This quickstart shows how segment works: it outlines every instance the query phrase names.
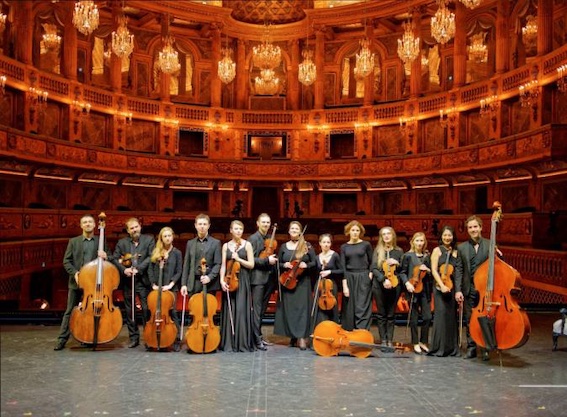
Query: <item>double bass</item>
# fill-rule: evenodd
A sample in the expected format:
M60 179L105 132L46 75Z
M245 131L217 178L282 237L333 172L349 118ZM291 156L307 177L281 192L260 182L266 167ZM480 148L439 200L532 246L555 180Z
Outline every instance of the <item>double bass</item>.
M162 257L159 261L159 268L158 289L151 291L148 297L148 307L151 312L150 320L145 324L144 331L144 340L147 346L158 350L172 346L175 342L177 335L177 328L172 318L170 317L169 312L172 309L175 302L175 295L170 291L163 291L163 271L166 258Z
M116 338L120 332L123 324L121 311L113 305L113 290L118 287L120 280L118 269L112 264L99 256L97 259L84 265L80 270L78 284L83 291L83 296L80 304L73 309L69 324L71 333L75 339L82 343L92 344L94 350L98 344L108 343ZM100 234L98 246L98 251L104 251L104 235L106 216L103 211L99 216L99 228Z
M514 297L520 290L520 275L518 271L496 256L496 245L495 240L497 224L501 219L502 214L500 202L495 202L493 206L494 210L491 221L491 231L489 253L489 257L477 270L474 275L474 281L476 288L479 292L479 303L472 311L469 326L470 335L478 345L488 350L503 350L517 348L525 344L528 340L531 328L527 314L519 306Z
M187 331L186 336L186 342L189 349L196 353L209 353L215 351L220 343L220 330L214 323L213 318L218 306L216 298L212 295L207 293L207 285L203 283L203 289L201 293L195 294L189 299L189 310L192 317L192 322ZM200 260L201 268L201 274L206 275L207 267L205 257Z

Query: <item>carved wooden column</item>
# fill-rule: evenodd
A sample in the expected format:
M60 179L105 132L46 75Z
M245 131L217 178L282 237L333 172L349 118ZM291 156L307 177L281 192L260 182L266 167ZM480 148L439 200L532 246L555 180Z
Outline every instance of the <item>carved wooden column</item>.
M248 65L246 65L246 45L245 41L237 39L236 62L236 109L246 109L247 107L248 78L249 70Z
M73 81L77 80L77 60L78 32L72 22L74 4L72 1L64 4L66 8L64 16L65 20L64 22L63 51L62 53L63 57L63 75L67 78Z
M411 64L410 87L410 97L415 98L420 94L421 90L421 51L422 47L420 44L420 52L416 58ZM416 30L416 36L419 36L421 24L421 11L416 9L413 13L413 22L415 26Z
M510 28L509 27L508 21L510 14L510 0L502 0L497 3L496 35L496 48L495 59L496 73L499 74L503 73L509 70L509 59L510 55L509 52L510 48L509 33Z
M456 28L454 43L454 57L453 62L454 68L453 72L454 80L454 87L459 87L464 85L466 81L466 41L467 43L466 34L466 19L467 8L460 2L456 2L455 18Z
M287 103L287 110L298 110L299 94L298 67L300 60L300 54L299 41L296 39L288 42L288 45L290 49L291 63L291 68L288 68L287 75L287 93L286 97Z
M13 23L15 27L15 33L17 33L17 42L15 42L16 56L17 60L25 64L32 65L32 60L34 20L32 14L32 1L18 2L17 7L14 7L15 13L15 18Z
M212 31L212 52L211 59L212 63L210 92L211 96L211 107L220 107L221 103L221 81L218 75L218 63L221 58L221 34L220 29L216 24L211 27Z
M324 103L324 44L324 28L323 27L316 29L315 59L314 57L317 71L317 76L316 80L314 84L314 109L323 109Z
M537 17L537 53L539 57L548 53L552 50L553 44L553 0L538 0Z

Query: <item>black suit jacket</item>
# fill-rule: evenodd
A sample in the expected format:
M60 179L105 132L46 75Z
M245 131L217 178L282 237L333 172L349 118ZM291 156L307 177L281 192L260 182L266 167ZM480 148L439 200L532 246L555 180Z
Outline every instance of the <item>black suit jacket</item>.
M221 249L221 245L219 240L208 235L205 242L201 243L197 237L188 241L186 246L181 285L187 286L189 294L202 292L202 285L199 280L195 280L195 276L208 275L211 281L206 288L213 291L220 289L219 275L222 261ZM207 267L205 275L201 273L201 258L205 258Z
M126 269L120 262L120 258L126 254L131 254L137 256L137 263L136 267L138 271L136 278L146 286L150 286L150 280L147 272L150 264L150 258L155 246L154 238L150 235L140 235L138 246L134 246L131 237L127 237L123 238L118 241L113 255L114 263L120 271L122 277L124 277L124 270Z
M74 277L76 272L80 270L86 263L97 259L99 240L99 236L93 236L94 244L90 246L89 252L84 257L83 250L84 235L81 235L70 239L64 255L63 264L65 270L69 275L68 288L73 289L79 289ZM108 248L105 247L105 252L109 255ZM111 260L110 255L107 261Z
M267 237L264 236L258 231L251 235L248 240L252 246L254 254L254 267L251 273L251 285L264 285L270 280L270 275L274 269L272 265L269 264L268 258L260 258L259 255L265 248L264 242Z
M458 251L462 260L463 268L462 280L456 278L455 285L455 292L462 292L464 296L468 296L473 292L477 292L474 283L474 274L479 266L488 259L489 254L490 240L486 238L480 238L478 252L476 252L470 240L462 243L458 245Z

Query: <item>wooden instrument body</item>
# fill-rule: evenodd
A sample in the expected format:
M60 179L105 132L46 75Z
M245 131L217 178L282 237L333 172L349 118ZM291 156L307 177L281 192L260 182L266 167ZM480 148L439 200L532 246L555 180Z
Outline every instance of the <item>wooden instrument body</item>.
M383 272L384 270L385 279L389 280L393 288L397 287L399 283L398 277L395 273L396 269L396 265L391 265L385 260L382 264Z
M214 313L217 309L218 305L216 298L212 294L208 294L206 290L206 285L203 285L203 292L195 294L191 297L188 304L190 313L192 317L192 322L186 333L186 342L189 349L196 353L209 353L215 351L220 343L221 338L219 328L214 323L213 319Z
M420 265L413 267L412 277L408 281L413 285L414 289L414 293L417 294L421 293L423 290L423 280L427 274L427 270L422 270Z
M299 276L303 273L304 269L299 267L301 260L297 259L290 262L292 264L292 268L285 271L280 275L280 284L287 289L292 290L296 288Z
M238 276L241 268L241 264L237 261L232 259L227 262L226 273L224 279L229 289L229 293L237 290L239 286L239 280Z
M262 259L267 258L275 253L275 251L277 248L277 242L274 238L277 227L277 223L273 225L273 228L272 233L270 238L264 240L264 248L258 257Z
M321 310L329 311L335 307L337 300L333 293L333 281L328 278L322 278L319 283L319 287L318 291L319 291L318 305Z
M351 355L360 358L367 358L371 353L375 346L373 337L370 331L363 329L357 329L350 331L345 330L338 324L332 321L323 321L316 326L313 335L313 349L321 356L329 357L339 355L340 352L347 352Z
M449 290L450 292L453 288L453 282L451 278L454 270L453 264L445 263L439 267L439 271L441 279L443 283ZM449 254L448 252L447 256L451 256L450 252Z

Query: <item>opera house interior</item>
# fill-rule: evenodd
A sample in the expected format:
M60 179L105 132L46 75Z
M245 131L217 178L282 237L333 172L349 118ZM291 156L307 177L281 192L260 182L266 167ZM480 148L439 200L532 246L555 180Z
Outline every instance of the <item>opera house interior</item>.
M567 301L567 0L220 0L216 1L162 0L0 0L0 317L3 323L2 356L9 345L6 323L59 323L67 305L68 277L61 263L70 238L81 234L80 219L85 214L106 213L106 238L111 249L126 234L125 220L138 217L145 233L157 235L162 226L172 226L180 250L195 236L194 219L201 212L211 216L211 234L223 243L230 240L229 225L233 219L243 220L245 236L255 232L257 215L267 212L278 226L277 242L286 242L289 222L296 220L307 226L304 237L316 248L320 233L331 233L335 251L348 240L343 227L353 219L366 227L366 238L375 248L380 227L392 226L404 252L414 232L423 232L434 249L443 225L453 226L459 243L469 239L464 220L474 213L484 220L483 236L490 238L493 202L501 202L503 214L495 239L505 258L521 275L521 289L515 296L524 309L556 313ZM248 415L303 415L283 400L279 412L262 404L248 405ZM561 415L560 403L551 391L547 410L538 415ZM24 411L2 399L2 415L21 415ZM223 407L186 415L225 416ZM456 415L455 409L437 404L438 413L421 415ZM96 408L86 408L65 415L91 415ZM371 415L362 407L360 412L325 415ZM46 415L64 415L55 406ZM419 414L414 408L405 410L406 416ZM365 364L353 362L363 374ZM554 383L567 383L558 375ZM329 400L340 409L339 400Z

